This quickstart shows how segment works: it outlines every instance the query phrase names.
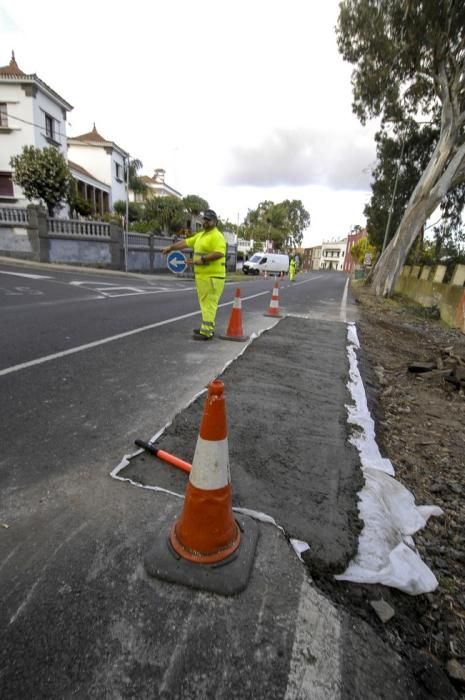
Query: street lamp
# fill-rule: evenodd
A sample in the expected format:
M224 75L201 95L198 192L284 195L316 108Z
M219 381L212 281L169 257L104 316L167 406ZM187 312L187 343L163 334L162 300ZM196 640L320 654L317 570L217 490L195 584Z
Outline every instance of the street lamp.
M126 160L126 180L125 184L126 192L126 206L125 225L123 235L124 247L125 269L126 273L128 270L128 242L129 232L128 228L129 224L129 177L130 157L128 153Z
M398 180L404 151L406 135L406 131L404 131L402 138L401 152L400 155L398 167L396 174L392 196L389 210L382 248L381 255L386 248L388 236L393 211L394 203L397 190Z

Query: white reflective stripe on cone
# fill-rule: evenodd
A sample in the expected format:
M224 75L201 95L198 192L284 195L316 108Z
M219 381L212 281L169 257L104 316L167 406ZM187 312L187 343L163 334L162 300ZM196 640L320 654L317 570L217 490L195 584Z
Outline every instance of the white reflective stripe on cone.
M192 469L189 480L192 485L201 489L210 490L222 488L231 482L229 466L228 439L211 441L198 437L196 448L192 464Z

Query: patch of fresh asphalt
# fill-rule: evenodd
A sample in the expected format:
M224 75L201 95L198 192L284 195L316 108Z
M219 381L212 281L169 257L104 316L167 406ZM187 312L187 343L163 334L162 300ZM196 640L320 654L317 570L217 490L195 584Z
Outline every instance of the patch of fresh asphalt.
M343 570L355 551L360 524L357 506L357 493L362 486L358 452L347 440L346 405L350 401L347 385L346 325L286 317L271 331L261 335L223 374L229 420L230 457L235 484L233 505L262 511L272 516L290 537L306 541L310 546L309 559L311 563L339 573ZM193 456L205 398L201 396L177 417L157 444L162 449L191 463ZM159 486L183 494L186 478L181 471L160 466L150 455L143 454L132 459L130 465L119 474L141 483Z

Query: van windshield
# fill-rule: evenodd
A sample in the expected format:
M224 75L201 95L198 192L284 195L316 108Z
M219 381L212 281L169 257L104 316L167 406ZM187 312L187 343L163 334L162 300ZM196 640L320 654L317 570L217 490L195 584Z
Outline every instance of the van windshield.
M250 258L250 262L259 262L262 256L261 254L255 254Z

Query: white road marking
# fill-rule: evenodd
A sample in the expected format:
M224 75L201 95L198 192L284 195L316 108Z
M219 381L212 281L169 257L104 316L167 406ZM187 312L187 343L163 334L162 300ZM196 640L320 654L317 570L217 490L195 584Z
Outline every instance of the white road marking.
M193 316L200 315L200 308L199 310L161 321L156 323L141 327L115 335L72 348L56 353L0 370L0 376L4 376L15 372L35 366L63 357L83 351L137 334L143 332L179 321ZM244 298L249 299L261 296L265 294L269 294L269 291L257 293ZM234 302L234 300L219 305L219 307L231 306Z
M283 700L339 700L341 696L341 626L336 608L312 587L305 576L302 584L296 622L295 634L286 692Z
M347 277L346 283L344 289L343 296L341 301L340 316L340 320L344 322L348 321L347 320L347 301L349 281L349 277Z
M63 357L119 340L133 335L176 322L193 316L200 315L200 308L199 310L161 321L156 323L141 327L82 345L16 365L0 370L0 376L4 376L13 373ZM266 290L252 295L241 297L242 301L256 298L261 296L270 294L270 290ZM220 308L230 306L234 303L234 299L229 302L225 302L217 306ZM318 279L315 277L300 284Z
M7 271L0 271L0 274L10 275L23 277L33 279L52 279L54 278L50 276L38 275L22 273Z

